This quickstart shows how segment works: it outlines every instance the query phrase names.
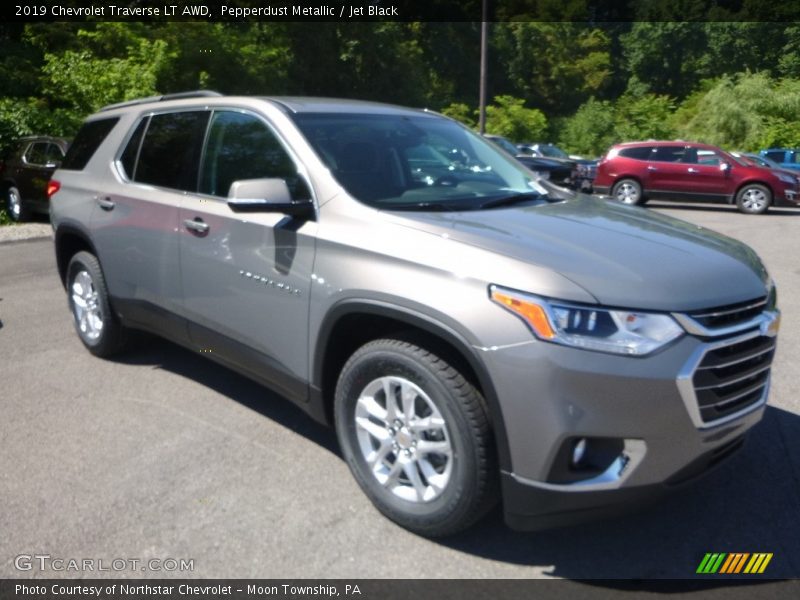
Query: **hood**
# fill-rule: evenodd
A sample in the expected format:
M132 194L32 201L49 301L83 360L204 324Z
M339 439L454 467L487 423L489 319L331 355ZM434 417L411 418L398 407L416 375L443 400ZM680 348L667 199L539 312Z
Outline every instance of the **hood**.
M645 209L579 195L575 199L544 205L530 205L480 211L394 214L402 225L440 235L446 234L450 239L555 271L583 288L602 305L645 310L683 311L727 305L765 296L768 276L759 258L747 245L715 232ZM494 281L493 283L533 293L537 291L535 281Z

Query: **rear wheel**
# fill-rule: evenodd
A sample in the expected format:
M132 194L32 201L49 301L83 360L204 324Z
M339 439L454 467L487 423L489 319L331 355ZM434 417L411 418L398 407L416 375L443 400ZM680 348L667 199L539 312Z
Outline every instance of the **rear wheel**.
M468 527L492 507L497 497L497 471L492 434L483 400L478 392L458 371L442 358L412 343L396 339L381 339L366 344L350 358L343 369L336 388L335 407L336 429L343 456L363 491L384 515L409 530L430 537L449 535Z
M631 205L639 205L644 203L642 188L638 181L631 179L623 179L614 184L612 191L612 197L623 203Z
M748 214L762 214L767 211L772 201L772 194L768 188L760 184L747 184L741 188L737 194L736 200L738 209L742 212Z
M23 203L19 190L16 187L12 186L6 190L6 208L10 218L17 222L23 222L29 220L30 216L30 211Z
M127 340L127 332L111 309L108 293L100 265L96 257L89 252L81 251L73 256L67 268L67 289L70 309L72 313L76 330L82 342L92 354L102 357L109 357L119 352L125 347Z

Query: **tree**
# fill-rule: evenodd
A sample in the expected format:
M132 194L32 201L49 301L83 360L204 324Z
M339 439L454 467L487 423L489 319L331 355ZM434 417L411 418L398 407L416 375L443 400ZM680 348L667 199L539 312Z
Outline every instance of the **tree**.
M541 140L547 130L547 120L543 113L536 109L525 108L523 100L506 95L494 97L493 104L486 107L487 114L486 129L488 133L504 136L516 142Z

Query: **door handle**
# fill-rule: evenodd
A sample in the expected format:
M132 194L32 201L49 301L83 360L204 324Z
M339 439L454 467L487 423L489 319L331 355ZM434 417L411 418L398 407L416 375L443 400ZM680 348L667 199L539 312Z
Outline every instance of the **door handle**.
M209 229L209 225L203 221L200 217L195 217L195 219L186 219L182 222L186 228L195 232L203 234L207 233Z
M655 171L658 169L654 166L648 166L647 169L649 171Z
M690 173L698 173L699 171L697 169L690 167L689 167L687 171Z
M109 211L114 209L115 203L108 197L103 198L99 197L95 197L97 204L104 210Z

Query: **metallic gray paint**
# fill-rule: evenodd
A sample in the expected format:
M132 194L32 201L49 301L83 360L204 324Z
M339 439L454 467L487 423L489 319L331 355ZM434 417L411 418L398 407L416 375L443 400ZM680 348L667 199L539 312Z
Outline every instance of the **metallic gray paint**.
M318 345L322 333L330 329L327 317L344 304L374 304L394 310L397 315L416 314L467 344L464 353L477 358L490 378L498 401L493 413L506 468L521 485L544 485L557 448L569 436L615 437L641 441L642 457L614 486L644 486L663 482L697 457L741 435L761 418L762 403L727 424L725 430L697 428L677 383L678 376L705 343L689 334L648 357L632 358L576 349L537 341L522 321L488 299L488 285L496 284L552 298L628 308L676 312L721 306L763 296L768 278L757 256L746 246L727 237L642 209L578 197L549 205L454 213L381 212L348 196L285 113L300 110L420 112L373 104L307 99L229 98L170 101L126 107L102 113L122 118L82 172L59 170L54 177L63 184L50 206L55 229L73 222L90 232L113 297L151 302L196 324L232 338L275 361L288 374L307 383L320 371ZM313 189L317 220L296 221L281 215L260 213L234 214L224 201L125 182L114 162L131 128L143 114L201 107L225 108L258 114L276 131ZM185 228L182 221L200 218L210 226L206 234ZM116 208L106 212L97 205L96 196L112 199ZM300 294L286 292L268 284L268 280L285 283Z

